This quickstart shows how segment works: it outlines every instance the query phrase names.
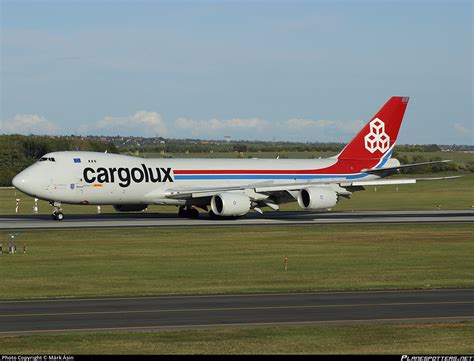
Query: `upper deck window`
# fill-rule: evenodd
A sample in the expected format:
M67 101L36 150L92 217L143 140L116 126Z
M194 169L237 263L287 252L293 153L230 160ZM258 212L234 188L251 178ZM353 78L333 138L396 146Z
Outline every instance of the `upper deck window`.
M55 162L55 158L53 157L41 157L39 160L39 162L46 161L50 161Z

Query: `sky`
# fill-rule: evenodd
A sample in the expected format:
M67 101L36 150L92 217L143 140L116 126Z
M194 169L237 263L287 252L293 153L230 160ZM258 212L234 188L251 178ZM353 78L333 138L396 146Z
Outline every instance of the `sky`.
M473 144L473 5L471 1L219 1L45 1L1 0L1 46L0 133L71 135L125 135L174 138L231 139L325 142L348 142L392 95L409 96L410 100L398 139L398 144Z

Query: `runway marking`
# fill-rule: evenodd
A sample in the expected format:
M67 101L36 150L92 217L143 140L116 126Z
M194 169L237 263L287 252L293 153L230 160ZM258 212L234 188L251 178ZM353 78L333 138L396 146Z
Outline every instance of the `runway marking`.
M53 302L64 302L87 301L103 301L126 300L164 299L177 299L200 298L249 297L276 296L321 295L357 294L388 293L409 293L436 292L440 293L451 292L474 292L474 289L458 288L460 289L415 289L383 290L378 290L330 291L325 291L305 293L306 292L280 293L261 293L241 294L189 295L173 295L151 296L140 296L132 297L122 296L114 297L82 298L38 299L12 300L0 299L0 305L6 303L30 303Z
M142 227L146 228L159 227L169 228L178 226L195 227L229 227L243 225L250 226L269 226L278 224L285 225L291 224L297 226L325 224L382 224L431 223L435 222L450 223L474 222L474 210L465 209L461 210L447 210L443 211L433 210L401 211L367 211L345 212L318 212L284 211L277 213L271 213L263 217L252 215L247 219L231 220L212 220L205 218L198 220L190 220L168 216L148 214L147 217L122 217L118 214L107 214L105 219L92 214L88 215L74 215L77 217L58 223L50 220L45 216L36 217L28 216L0 216L0 229L4 230L11 229L54 229L99 228L107 229L121 227Z
M306 305L284 306L271 306L249 307L208 308L171 309L138 310L126 311L107 311L85 312L44 313L18 314L0 315L0 318L23 317L48 316L65 316L88 315L128 314L149 313L164 313L187 312L218 311L236 311L259 310L288 309L330 308L349 307L363 307L386 306L399 306L422 305L434 305L457 304L474 304L474 301L448 301L444 302L418 302L380 303L358 304L340 304L318 305Z
M234 223L219 221L221 223L177 223L173 224L169 223L164 224L154 223L131 223L129 220L127 224L119 223L111 225L105 225L98 221L91 224L73 225L72 222L63 223L63 226L53 223L44 225L30 226L24 226L20 225L16 227L9 226L7 227L0 226L0 230L22 229L25 230L49 230L53 229L58 230L71 230L89 228L111 229L112 228L174 228L178 226L191 228L196 227L212 227L223 228L236 227L244 225L249 226L262 226L283 225L300 226L323 225L352 224L418 224L445 223L472 223L474 219L458 219L454 220L446 219L434 219L430 218L413 220L408 218L404 219L401 218L390 220L371 219L359 220L343 219L327 220L320 219L299 221L295 223L293 220L280 220L262 221L250 223L241 222L239 223Z
M303 325L336 323L381 322L406 321L445 320L474 320L474 316L469 315L467 316L457 316L425 317L403 318L391 318L369 319L345 320L311 321L298 321L276 322L235 323L223 324L206 324L176 325L174 326L170 325L158 326L160 325L148 326L111 327L107 328L89 328L67 329L31 330L17 331L0 331L0 335L25 334L39 334L44 333L67 332L106 331L148 330L159 329L180 329L203 328L223 328L249 326L268 326Z

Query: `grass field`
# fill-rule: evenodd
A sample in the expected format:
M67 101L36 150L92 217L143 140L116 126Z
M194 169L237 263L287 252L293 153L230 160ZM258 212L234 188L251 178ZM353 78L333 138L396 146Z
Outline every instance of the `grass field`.
M203 153L158 153L146 152L137 154L140 156L148 158L161 158L165 157L182 158L274 158L278 157L291 159L292 158L309 159L330 157L335 155L339 152L324 151L326 152L300 152L296 151L288 152L245 152L241 154L237 152L225 152ZM462 152L399 152L397 153L401 156L406 156L410 159L417 156L422 156L426 159L434 159L438 157L458 163L465 164L474 162L474 153Z
M319 327L315 326L278 328L238 329L155 332L72 334L47 336L0 337L0 350L5 354L180 354L394 354L474 354L474 323L468 322L439 324L358 325L331 327Z
M355 192L350 200L342 200L332 210L337 211L380 210L436 210L439 206L443 209L471 209L474 204L474 174L465 174L460 179L426 182L420 182L415 184L392 186L366 187L366 191ZM33 214L34 199L12 188L0 188L0 214L15 214L16 198L21 199L19 214ZM97 206L69 205L63 205L65 214L88 213L97 213ZM173 206L157 206L151 205L146 212L169 213L177 213L177 208ZM52 208L46 201L39 201L39 213L48 214L52 213ZM282 206L281 210L300 210L296 201ZM111 206L101 206L101 213L115 212ZM417 178L439 176L440 174L425 174L416 176ZM451 173L447 173L442 176L452 175ZM264 210L269 211L268 207Z
M277 292L354 289L474 287L474 244L472 240L474 224L419 224L415 225L346 225L244 227L180 228L41 230L24 231L16 238L20 252L25 241L28 253L4 254L0 261L0 274L4 276L0 284L0 299L130 295L234 293L247 292ZM289 270L283 271L283 256L289 256ZM1 232L0 239L8 240L8 232Z
M246 158L244 159L253 158L275 158L279 157L282 159L290 158L299 159L310 159L322 157L322 158L334 156L336 152L296 152L247 152L243 153L235 152L225 152L203 153L154 153L150 152L138 153L139 156L147 158L161 158L165 157L180 158Z
M0 256L0 299L129 295L308 291L336 289L434 288L449 287L474 287L474 265L472 261L474 224L421 224L417 225L357 225L282 227L182 228L139 229L63 230L58 231L36 230L21 232L17 241L20 252L14 255L4 254ZM273 354L356 353L433 354L468 354L474 352L474 322L469 322L423 324L366 324L354 325L256 328L149 332L79 333L55 335L0 336L0 351L4 354ZM289 269L284 271L283 256L289 256ZM23 241L27 246L27 254L21 253ZM7 239L7 232L0 232L0 239Z

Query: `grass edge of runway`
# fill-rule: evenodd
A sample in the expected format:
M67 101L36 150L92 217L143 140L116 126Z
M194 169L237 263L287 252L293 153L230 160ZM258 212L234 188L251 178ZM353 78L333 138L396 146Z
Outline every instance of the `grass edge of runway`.
M20 253L12 255L3 254L0 264L0 274L4 276L0 283L0 300L17 299L164 295L261 293L266 292L309 292L329 290L360 290L454 288L474 288L474 266L466 255L472 254L473 223L440 224L392 225L356 225L276 226L213 228L194 228L190 227L157 229L82 229L49 231L45 230L24 231L17 240ZM21 254L23 240L27 245L27 254ZM288 256L288 270L284 271L284 256Z
M384 282L382 269L410 272L411 277L429 274L430 269L439 267L437 274L449 280L449 272L455 273L463 269L460 275L472 281L472 264L460 262L473 252L470 238L474 224L442 224L437 225L336 225L289 227L262 226L258 228L260 244L245 238L256 232L257 228L236 227L221 229L200 229L205 235L217 237L214 241L198 237L193 241L196 230L191 227L162 230L151 229L145 230L63 230L51 235L50 231L40 230L28 234L42 236L35 240L37 244L29 242L27 254L4 255L0 267L2 275L15 276L14 271L37 270L63 270L65 279L85 265L68 263L76 259L84 258L109 261L113 272L118 256L124 253L128 256L120 259L125 264L132 258L134 262L158 260L164 256L162 272L173 265L201 259L205 263L223 256L221 267L226 266L226 255L231 249L230 265L257 266L272 272L286 284L292 283L298 275L308 276L312 249L320 262L318 270L323 270L329 259L344 267L343 259L338 259L338 255L354 260L354 265L363 270L365 260L371 278L375 277L382 281L378 289L391 288ZM78 333L51 335L0 336L0 348L3 354L240 354L346 353L439 354L473 354L474 322L462 321L453 323L344 325L331 327L307 326L168 331L164 332L134 332ZM106 236L96 253L91 251L79 256L77 247L85 240L84 248L89 249L92 241L87 239L92 234ZM282 245L293 246L300 251L290 256L289 272L284 273L281 252ZM5 276L0 284L1 292L9 287L25 287L21 277L8 280ZM215 277L219 272L208 274L198 267L197 279ZM166 241L166 236L173 233L187 235ZM150 250L150 245L167 246L159 252ZM174 271L193 274L193 268L185 270L177 266ZM427 287L424 282L415 285L405 282L412 288ZM343 274L349 275L355 271L348 265ZM15 268L1 266L7 259ZM65 284L54 285L54 278L51 283L54 291ZM190 249L182 254L182 245L189 245ZM266 280L264 276L255 286L262 286ZM29 285L25 290L31 292L38 290ZM106 264L93 270L107 270ZM98 292L79 296L99 296ZM390 254L396 259L387 263ZM344 279L334 274L329 274L339 280ZM410 257L401 264L404 255ZM430 281L431 288L438 285ZM103 277L114 275L106 272ZM91 277L87 270L85 278ZM252 272L245 272L248 278ZM132 266L131 271L139 271ZM161 268L153 268L155 273ZM243 276L242 281L250 281Z
M235 328L154 332L77 333L54 335L6 336L0 337L2 354L181 354L356 354L382 353L387 354L472 354L474 350L474 322L470 321L457 322L408 324L361 324L338 326L295 326L291 327Z

